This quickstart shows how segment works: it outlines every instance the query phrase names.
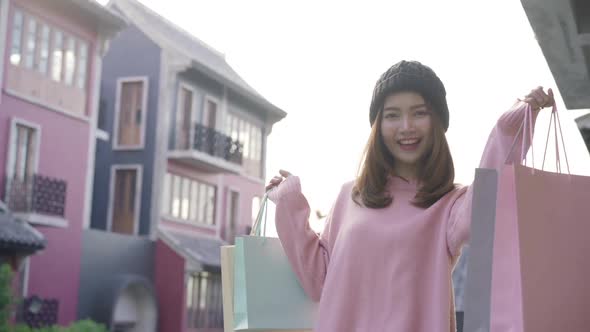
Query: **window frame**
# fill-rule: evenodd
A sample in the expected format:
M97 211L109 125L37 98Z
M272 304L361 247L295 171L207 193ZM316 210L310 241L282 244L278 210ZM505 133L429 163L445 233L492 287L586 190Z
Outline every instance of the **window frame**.
M228 136L242 144L243 152L243 157L253 161L257 161L262 162L262 149L263 143L262 141L263 135L262 131L264 126L258 121L252 121L251 119L233 111L228 111L225 117L224 128L224 133ZM248 145L244 140L242 133L246 133L248 137ZM246 154L246 144L248 148L248 154ZM255 144L252 143L256 140Z
M218 186L201 180L171 172L166 172L164 184L168 184L168 188L163 188L161 201L163 205L160 210L160 214L161 218L172 221L199 227L214 229L218 229L218 200L219 190ZM205 197L209 197L210 190L213 190L212 205L210 208L207 203L202 201L202 192L204 189ZM188 208L188 218L182 218L183 200L187 200L189 205ZM179 191L179 199L178 214L176 215L174 207L174 197L177 190ZM183 196L185 183L188 183L188 197ZM212 212L210 223L206 222L208 209ZM196 184L197 199L193 198L193 187ZM175 187L175 183L178 183L178 188ZM201 216L204 216L203 221L201 220ZM202 204L203 212L200 208ZM192 219L193 214L196 218ZM168 193L168 197L164 196Z
M139 231L140 216L141 210L141 199L143 180L143 165L139 164L116 164L111 166L110 173L109 194L107 214L107 231L112 233L114 208L115 188L115 175L118 170L136 170L136 176L134 204L134 230L132 235L138 235Z
M185 274L185 285L184 289L186 298L184 305L184 309L186 313L186 326L190 329L222 328L223 324L223 300L221 278L221 274L204 271L199 271L197 272L189 272ZM218 318L221 326L212 326L208 313L212 310L217 310ZM205 279L205 286L203 290L202 286ZM206 318L200 321L200 316ZM195 315L191 314L193 310ZM201 311L205 313L200 315ZM190 284L192 286L189 291Z
M48 22L45 18L30 12L20 7L15 7L9 15L11 15L9 23L7 26L7 35L10 39L8 63L23 70L27 70L36 72L48 80L62 84L67 87L71 88L75 88L85 91L88 86L89 66L92 62L91 51L93 45L92 41L72 32L68 32L58 25ZM68 44L70 40L73 44L73 56L72 81L70 85L67 81L69 76L66 74L67 64ZM18 42L19 62L13 62L12 57L15 53L15 18L20 14L20 34ZM34 43L32 53L31 66L27 64L29 54L28 45L30 38L30 22L35 21L35 28ZM80 53L82 45L86 46L86 62L81 64L80 57ZM47 56L44 70L41 69L41 64L43 57L42 53L45 46L47 47ZM56 35L61 35L61 47L56 48L57 45L56 40ZM60 50L60 57L59 61L55 62L55 51ZM48 32L48 38L46 42L44 41L43 34L45 27ZM59 62L59 75L54 75L54 71L56 66ZM80 77L80 72L84 72L84 77ZM83 84L79 83L83 80Z
M50 25L42 21L38 22L37 39L38 38L37 42L38 46L36 52L35 70L39 73L45 77L47 77L49 73L51 56L51 50L52 46L51 41L52 29ZM43 54L44 48L47 53L45 59ZM45 39L44 32L47 32L47 39ZM44 60L44 65L45 68L41 68Z
M122 151L143 150L145 147L145 135L147 124L147 108L148 104L149 82L148 76L137 76L131 77L121 77L117 79L116 88L116 92L113 130L112 137L113 135L112 149L118 151ZM136 83L139 82L143 82L142 101L142 109L141 116L142 120L140 132L140 142L136 145L123 145L119 144L119 130L120 120L119 120L121 109L121 96L123 84L128 83Z
M207 128L209 120L210 122L207 106L209 102L216 104L215 119L215 125L212 129L217 131L222 132L221 124L220 126L221 114L221 104L220 99L210 94L205 94L203 98L203 103L201 109L200 123ZM204 121L207 120L207 123Z
M197 106L198 94L198 90L193 86L186 82L181 80L178 85L178 90L176 94L176 106L174 120L174 149L182 149L178 147L178 138L179 132L181 128L180 117L181 112L184 112L183 104L181 98L183 89L189 90L192 94L190 118L189 133L188 150L192 150L193 145L194 141L195 129L195 124L197 123L198 111Z
M50 57L49 64L50 62L49 79L54 82L63 83L64 79L64 61L65 56L64 47L65 33L62 29L53 28L50 35L51 44L50 49ZM59 61L56 62L56 51L59 51L60 56ZM57 66L55 65L59 65L59 72L56 72ZM59 35L59 48L57 41Z
M6 163L6 174L7 178L11 178L15 175L15 170L12 165L15 161L15 146L17 139L17 126L23 126L28 127L35 130L35 139L36 152L35 150L34 173L38 173L40 155L41 133L41 126L35 123L30 122L19 118L13 117L10 124L10 131L9 144L7 150L8 153Z
M238 235L238 231L241 226L239 222L241 217L241 212L242 194L239 188L233 186L229 186L226 191L225 221L225 235L227 242L234 243L234 238L230 237L233 235L234 237ZM232 233L231 225L232 223L232 195L235 194L237 198L236 202L235 221L235 228Z
M37 32L39 21L37 17L29 14L24 14L24 21L23 30L24 32L23 45L21 45L21 51L22 57L19 66L28 70L36 71L35 64L36 57L37 53ZM31 36L31 26L34 23L35 30ZM31 41L32 36L32 50L29 50L29 44ZM30 58L30 66L28 63Z
M66 34L64 39L63 50L63 75L62 82L65 86L70 87L76 87L76 83L78 62L78 39L71 34ZM72 65L71 72L67 71L70 69L68 60L70 53L73 59Z
M76 39L76 48L77 52L76 63L76 71L74 81L74 86L83 91L87 89L88 75L89 71L88 68L90 61L90 44L86 41L82 39ZM81 62L82 56L82 49L85 49L84 63Z
M10 25L9 29L10 33L10 41L9 64L16 66L20 66L23 62L23 56L22 52L23 48L23 39L25 27L25 19L26 15L23 11L17 8L12 13L10 21ZM12 52L16 51L15 50L15 42L16 38L15 33L15 26L17 14L20 15L20 29L18 39L18 58L19 56L18 62L14 63L13 62L12 56L17 54Z

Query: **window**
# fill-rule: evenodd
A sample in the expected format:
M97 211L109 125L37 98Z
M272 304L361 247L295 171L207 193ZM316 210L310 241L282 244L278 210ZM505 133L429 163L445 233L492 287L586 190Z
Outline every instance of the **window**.
M14 178L22 180L31 176L35 173L38 155L37 136L37 129L24 125L20 123L16 123L13 128L13 136L11 140L11 145L10 149L11 153L11 161L8 174Z
M193 117L193 106L194 92L190 89L183 86L180 90L177 112L177 123L176 144L176 148L185 150L191 148L191 129L194 124L192 119Z
M206 98L203 123L206 127L214 129L216 128L217 107L217 102L209 98Z
M111 231L116 233L127 234L131 235L135 234L138 221L139 207L139 203L140 183L139 175L140 171L139 167L127 168L123 168L119 167L114 169L112 183L113 192L111 195L112 215L111 224Z
M12 43L10 59L11 64L15 65L19 65L21 61L21 48L23 29L23 22L24 20L22 12L16 10L13 18L12 39Z
M52 55L51 78L55 81L61 81L62 74L63 58L63 33L60 31L55 31L54 33L53 50Z
M10 64L36 71L56 82L62 82L68 86L76 87L80 89L86 89L89 58L89 46L88 42L76 38L42 22L43 21L18 9L14 13L12 25L12 39L10 51Z
M222 305L221 278L220 274L215 274L207 272L199 272L188 276L186 284L187 312L188 328L219 328L223 327L223 312Z
M252 139L250 135L250 125L247 121L243 121L241 122L240 131L240 137L243 137L243 152L245 157L249 158L250 156L250 147Z
M35 51L37 35L36 28L37 30L37 22L32 18L28 18L27 23L27 36L26 40L25 63L25 67L31 69L29 68L33 68L33 65L35 57Z
M64 69L65 79L65 83L69 86L73 85L76 61L75 40L70 37L66 37L65 62Z
M178 176L173 175L175 176L172 176L172 198L171 215L175 217L179 217L180 215L181 193L181 185L180 187L181 182L181 178Z
M231 190L230 192L229 213L228 217L229 219L229 227L227 236L226 240L232 244L235 242L235 238L237 231L238 218L239 204L239 192Z
M201 219L201 222L206 223L212 225L214 224L215 208L215 187L206 185L202 185L202 187L206 187L206 194L204 198L201 195L201 200L205 200L205 215L204 219Z
M216 190L215 186L198 181L189 178L171 174L165 174L168 180L164 180L163 196L162 201L162 215L195 224L215 225Z
M237 141L239 135L238 130L239 126L238 121L240 120L236 117L230 114L228 114L226 118L226 134L232 138L232 140Z
M226 117L226 121L225 125L226 135L230 136L234 140L239 141L243 146L243 153L244 157L253 160L260 161L261 159L262 134L260 126L254 124L239 117L229 113Z
M188 178L182 178L181 183L181 193L182 191L181 198L181 209L180 218L184 220L188 220L189 216L189 209L191 182Z
M144 119L145 115L147 87L147 79L136 79L126 80L119 80L117 95L118 102L115 119L116 123L115 128L116 139L114 140L115 148L143 148L143 140L145 123Z
M258 127L254 127L254 139L256 143L256 147L254 157L255 160L262 160L262 140L263 138L262 133L262 129Z
M171 179L171 175L167 173L164 178L163 184L162 201L161 210L162 208L162 214L167 215L171 214L170 207L170 195Z
M242 152L243 158L242 165L248 174L253 176L260 177L262 176L262 168L261 164L262 156L262 145L263 141L262 128L259 126L253 123L233 114L227 114L225 121L225 133L233 139L231 140L238 141L242 146Z
M81 89L85 89L86 85L86 81L88 61L88 44L83 42L79 42L79 53L77 73L77 87Z
M195 181L191 181L191 189L190 195L191 199L190 204L190 211L189 220L197 220L198 214L198 205L199 207L198 197L199 183Z
M40 43L39 58L37 67L38 71L42 74L46 74L47 73L49 57L49 46L50 30L47 25L43 25L40 31L40 37L39 35Z

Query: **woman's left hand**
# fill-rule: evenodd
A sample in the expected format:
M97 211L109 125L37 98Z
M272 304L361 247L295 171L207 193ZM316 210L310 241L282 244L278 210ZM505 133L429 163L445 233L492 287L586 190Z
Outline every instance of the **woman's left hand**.
M532 110L538 111L543 108L551 106L554 104L554 97L553 92L551 88L548 89L547 94L544 90L542 86L540 86L530 91L530 93L526 95L522 101L530 105L534 109Z

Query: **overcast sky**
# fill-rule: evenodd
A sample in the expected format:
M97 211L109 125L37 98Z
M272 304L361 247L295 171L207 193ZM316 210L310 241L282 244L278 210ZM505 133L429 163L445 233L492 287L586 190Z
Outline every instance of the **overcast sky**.
M416 59L433 68L445 84L450 111L450 127L447 133L456 168L456 182L464 184L471 183L489 133L498 117L512 105L515 100L537 86L556 87L555 83L522 7L518 0L478 1L467 0L355 1L260 1L140 0L146 5L226 55L227 62L252 86L270 101L287 112L289 116L275 125L268 141L267 162L267 180L282 167L301 177L303 189L313 209L328 211L342 184L354 178L369 131L368 108L375 80L392 64L402 59ZM590 175L590 157L573 120L589 111L563 111L561 119L573 173ZM537 122L537 150L543 150L549 112L544 111ZM564 109L557 90L558 105Z

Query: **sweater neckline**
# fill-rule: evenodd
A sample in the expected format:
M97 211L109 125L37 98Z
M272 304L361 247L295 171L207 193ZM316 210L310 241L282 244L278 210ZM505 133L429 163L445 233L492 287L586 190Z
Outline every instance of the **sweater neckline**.
M398 176L394 175L388 175L388 187L393 190L408 190L417 191L418 187L418 185L417 181L413 180L408 180Z

